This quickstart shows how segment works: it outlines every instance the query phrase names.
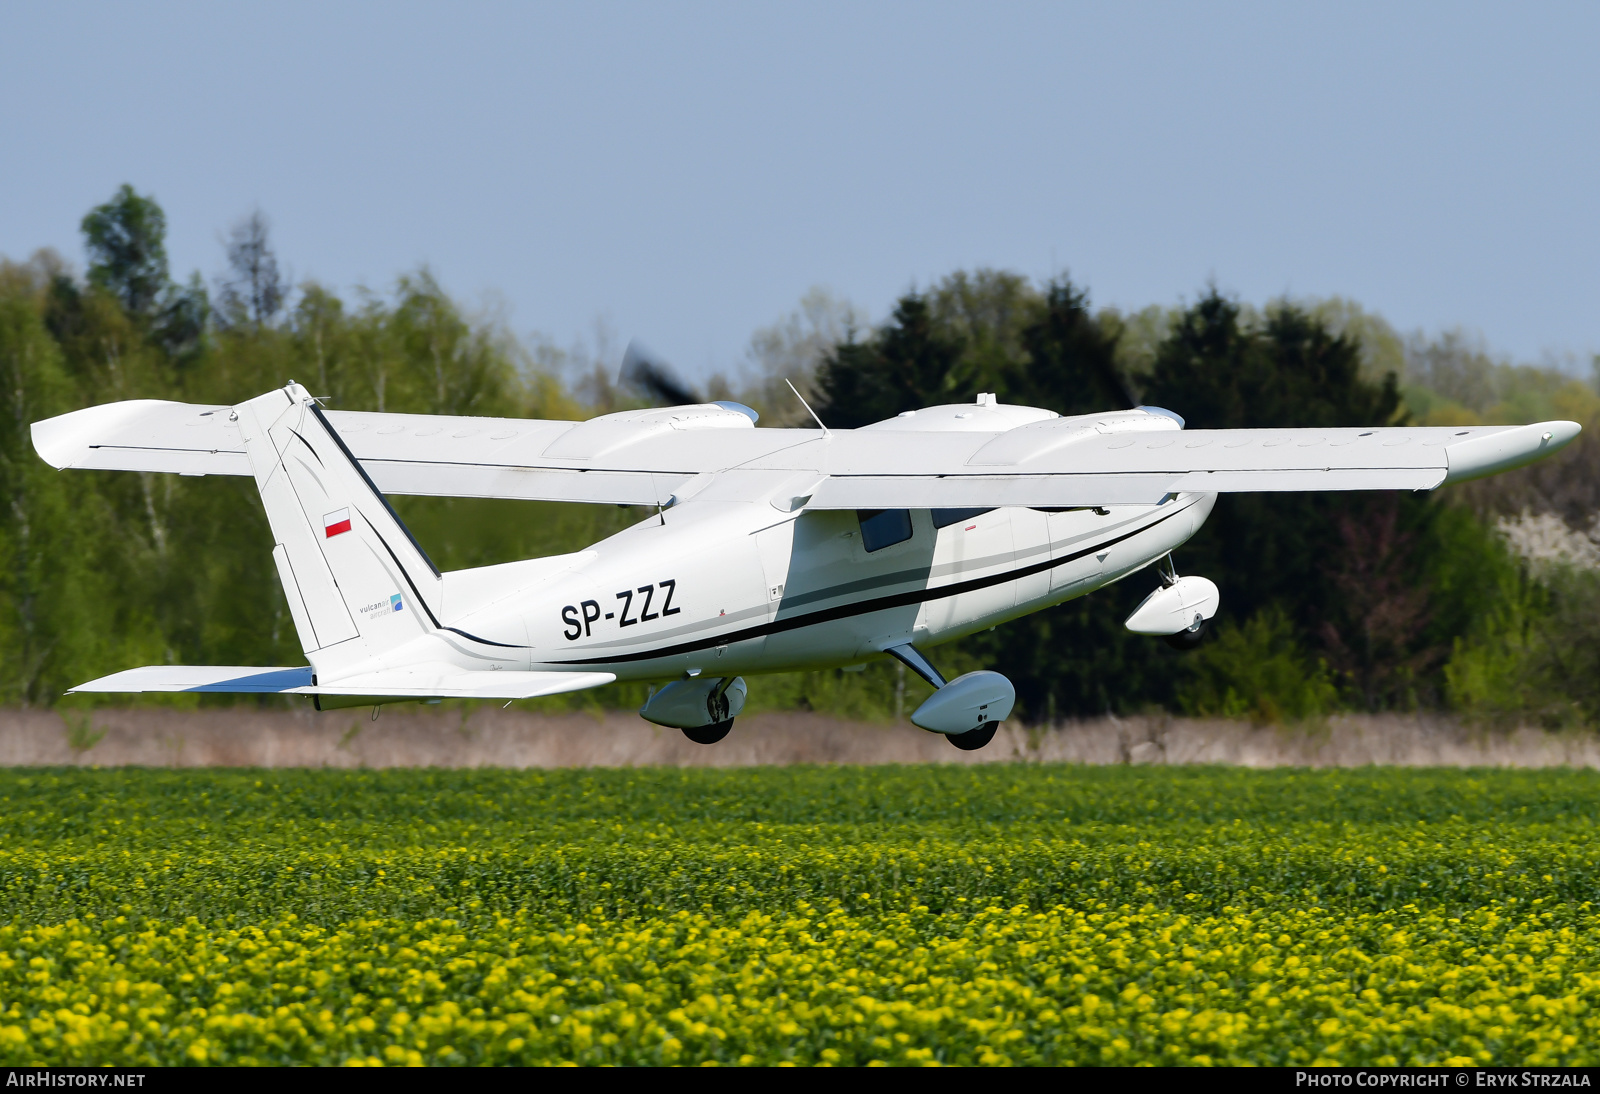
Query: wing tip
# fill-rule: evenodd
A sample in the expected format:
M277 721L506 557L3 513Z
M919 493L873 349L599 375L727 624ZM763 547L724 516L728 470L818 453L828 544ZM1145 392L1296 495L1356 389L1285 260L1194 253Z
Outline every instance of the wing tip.
M1448 470L1441 486L1485 477L1531 464L1547 457L1567 446L1582 433L1582 425L1571 420L1554 420L1498 430L1444 448Z

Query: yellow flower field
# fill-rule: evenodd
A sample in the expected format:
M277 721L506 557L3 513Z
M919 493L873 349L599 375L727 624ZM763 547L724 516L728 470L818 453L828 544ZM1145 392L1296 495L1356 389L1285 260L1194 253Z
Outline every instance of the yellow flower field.
M541 772L225 772L45 771L0 773L0 1064L290 1063L1075 1064L1596 1063L1600 1041L1600 922L1591 903L1600 872L1594 837L1600 780L1583 772L1268 772L998 767L977 769Z

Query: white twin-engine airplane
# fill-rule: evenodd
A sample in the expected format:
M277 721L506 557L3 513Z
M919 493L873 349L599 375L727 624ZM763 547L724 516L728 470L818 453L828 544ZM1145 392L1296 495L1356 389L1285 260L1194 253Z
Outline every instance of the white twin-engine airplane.
M231 408L142 400L99 405L33 424L34 447L54 467L254 476L275 539L274 558L308 663L305 667L155 666L131 669L81 685L75 691L307 694L319 709L459 697L513 701L629 680L666 681L639 713L707 745L723 738L746 702L744 675L854 665L884 654L897 658L937 689L911 719L966 750L984 746L1013 708L1015 690L1002 674L980 670L947 682L919 649L1085 594L1158 562L1159 584L1126 621L1131 630L1192 646L1219 607L1218 589L1205 577L1176 575L1168 555L1200 528L1221 491L1426 490L1530 463L1570 443L1581 427L1565 420L1518 427L1185 430L1179 416L1156 407L1071 417L978 396L974 404L927 407L857 430L755 428L756 413L733 402L620 412L578 422L329 411L294 382ZM385 501L385 493L648 505L647 519L581 552L441 574Z

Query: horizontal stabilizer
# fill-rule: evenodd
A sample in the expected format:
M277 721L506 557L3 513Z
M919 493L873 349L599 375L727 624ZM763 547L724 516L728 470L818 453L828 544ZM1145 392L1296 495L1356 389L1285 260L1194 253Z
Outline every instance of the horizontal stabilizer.
M312 685L311 667L189 666L160 665L129 669L70 688L68 694L86 692L138 693L143 692L210 692L244 694L281 693Z
M342 678L335 683L297 689L296 693L338 696L384 696L434 698L522 699L587 689L611 683L616 679L615 674L603 672L516 671L464 671L455 666L442 664L368 673Z
M313 685L311 667L149 666L127 670L81 684L68 692L137 693L145 692L320 695L413 698L457 698L522 699L580 690L614 682L614 674L593 672L469 671L443 664L363 674L326 685Z

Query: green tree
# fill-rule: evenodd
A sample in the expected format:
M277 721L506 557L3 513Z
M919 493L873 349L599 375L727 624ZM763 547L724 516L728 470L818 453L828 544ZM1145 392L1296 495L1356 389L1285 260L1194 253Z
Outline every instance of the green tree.
M512 397L514 370L510 341L487 324L471 324L427 268L399 279L396 306L385 322L403 366L399 379L405 403L421 412L441 414L502 414L514 412ZM400 403L391 395L391 408L400 409Z
M124 183L111 200L90 211L80 223L89 255L88 283L113 295L130 316L152 318L169 285L168 261L165 245L166 220L164 211L153 197L138 195L131 185Z
M1065 415L1090 414L1111 409L1123 409L1128 401L1128 389L1118 364L1118 335L1091 312L1087 292L1064 279L1048 284L1040 306L1030 311L1030 320L1019 333L1020 353L1000 366L1003 396L1010 402L1044 407Z
M866 341L843 343L824 359L817 378L818 413L831 428L855 428L893 417L901 411L948 402L965 393L968 370L961 368L964 341L937 328L928 298L914 292L899 299L890 322Z
M1247 717L1261 725L1304 720L1331 712L1338 704L1338 692L1325 665L1307 656L1293 625L1276 607L1261 611L1242 626L1232 620L1222 623L1216 636L1183 662L1183 680L1179 692L1179 708L1193 716Z
M228 272L219 282L219 318L227 325L253 324L258 327L272 322L283 308L287 292L270 239L270 225L264 214L258 209L235 224L225 245Z
M211 312L208 295L197 273L181 286L170 281L165 243L166 215L153 197L138 195L129 184L124 184L110 201L90 211L80 223L89 259L88 277L89 285L111 296L155 344L161 347L172 365L182 367L195 363L200 355Z
M1303 641L1336 669L1349 699L1370 710L1434 701L1440 689L1438 670L1463 619L1451 604L1471 602L1458 583L1449 596L1437 585L1457 570L1491 569L1495 549L1486 536L1448 536L1441 529L1450 519L1445 499L1395 494L1223 494L1207 526L1179 554L1182 569L1211 576L1222 590L1225 613L1244 620L1270 609L1285 611ZM1350 336L1333 334L1322 320L1288 301L1269 308L1259 326L1242 323L1240 306L1212 290L1186 311L1158 353L1145 396L1184 415L1191 427L1339 427L1388 424L1404 420L1397 380L1392 373L1375 382L1363 378L1361 346Z
M31 442L30 424L79 406L58 347L43 321L43 301L50 289L37 264L30 268L0 261L0 491L7 501L0 515L0 675L0 702L30 705L50 703L79 671L98 660L97 654L120 639L111 626L114 591L98 567L101 510L89 481L59 474L38 459Z

